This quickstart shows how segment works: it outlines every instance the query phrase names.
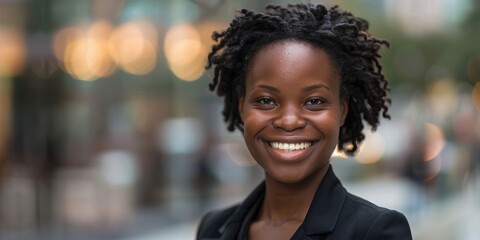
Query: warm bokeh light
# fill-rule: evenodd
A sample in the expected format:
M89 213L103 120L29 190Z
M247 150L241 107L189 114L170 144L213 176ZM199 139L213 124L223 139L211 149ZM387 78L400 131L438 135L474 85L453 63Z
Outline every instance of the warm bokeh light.
M24 35L20 30L12 28L0 28L0 77L4 76L9 77L19 73L23 70L25 63L25 57L26 53Z
M92 54L91 59L89 59L89 67L94 75L100 77L104 77L112 74L115 69L115 66L109 55L108 50L108 40L113 29L113 25L108 22L104 21L98 21L91 25L87 33L88 40L87 45L88 47L92 46L95 50Z
M212 38L212 35L214 31L220 31L224 30L228 27L228 23L224 22L207 21L203 21L197 25L201 40L206 47L210 48L214 43L214 42Z
M111 37L109 46L111 55L117 64L121 65L128 65L129 62L134 61L140 58L143 51L144 41L141 30L135 24L131 23L126 23L117 28L113 33Z
M107 21L100 20L87 27L80 27L70 26L62 29L56 33L53 42L53 48L54 54L64 65L64 70L76 78L82 80L93 80L111 75L115 70L117 66L128 73L142 75L149 73L155 68L157 61L157 32L153 24L142 20L133 21L125 23L117 28Z
M64 59L65 55L65 51L69 43L81 38L83 38L84 33L80 27L69 26L59 30L55 35L52 42L52 46L53 52L56 58L62 62L66 59Z
M64 63L65 71L80 80L93 80L110 75L114 72L115 66L108 53L108 39L114 27L109 22L103 21L96 21L85 29L77 27L68 27L61 30L56 34L53 43L53 48L55 56Z
M187 23L176 25L169 29L165 38L164 47L164 52L172 72L179 78L186 81L191 81L196 80L203 74L207 53L208 55L208 49L202 41L200 34L196 27Z
M93 55L95 50L93 46L87 46L88 42L87 38L83 36L70 42L66 45L65 52L64 61L65 65L64 66L66 71L74 77L80 80L94 80L97 78L89 69L87 60L89 55Z
M146 74L152 71L156 65L157 61L157 43L158 39L157 35L157 31L154 25L148 21L140 20L127 22L116 29L111 36L108 48L113 59L121 69L131 74L142 75Z
M368 131L366 134L365 141L360 147L359 151L356 157L357 161L362 164L372 164L377 162L381 159L384 154L386 146L385 141L381 134L377 132L373 133Z
M448 78L443 78L436 81L427 89L427 94L431 108L432 106L433 115L438 118L443 119L452 114L456 107L458 103L459 99L457 87L452 79Z
M339 150L338 147L336 147L332 155L332 157L337 158L348 158L348 157L344 152Z
M480 112L480 81L478 82L477 82L473 88L472 93L472 101L473 105L476 109L476 110Z
M204 71L205 62L205 58L203 56L207 54L206 51L201 51L193 61L188 64L182 65L177 65L171 64L170 67L173 73L179 78L186 81L193 81L199 79L202 75Z
M441 129L437 126L433 124L429 123L425 123L424 128L425 126L425 140L424 159L425 161L429 161L433 159L439 155L443 148L445 144L445 139Z

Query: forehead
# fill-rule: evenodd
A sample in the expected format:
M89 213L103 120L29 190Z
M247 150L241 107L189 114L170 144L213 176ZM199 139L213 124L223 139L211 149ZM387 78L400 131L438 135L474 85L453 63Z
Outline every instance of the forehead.
M322 48L316 47L310 43L298 40L290 39L286 39L284 40L280 40L266 45L261 48L256 54L253 59L253 61L260 59L258 58L266 57L279 56L286 55L291 58L300 57L304 57L307 55L312 55L320 53L320 54L324 54L324 50Z
M309 43L296 40L282 40L267 45L260 49L253 58L247 73L246 86L250 85L255 81L268 81L272 82L285 81L294 82L299 85L306 84L310 81L317 80L329 85L339 85L339 76L331 58L326 51Z

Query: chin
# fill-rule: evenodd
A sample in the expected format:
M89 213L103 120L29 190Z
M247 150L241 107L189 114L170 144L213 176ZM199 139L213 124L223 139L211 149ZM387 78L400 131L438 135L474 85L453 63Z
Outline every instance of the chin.
M291 185L289 184L299 184L315 177L313 176L318 174L317 173L309 174L298 174L298 172L285 173L279 172L280 173L269 174L267 173L269 178L273 180L278 183Z
M274 166L274 171L265 171L266 176L272 180L278 183L287 184L298 184L305 183L313 181L320 181L323 177L324 173L325 173L329 166L329 161L320 165L313 166L311 165L297 166Z

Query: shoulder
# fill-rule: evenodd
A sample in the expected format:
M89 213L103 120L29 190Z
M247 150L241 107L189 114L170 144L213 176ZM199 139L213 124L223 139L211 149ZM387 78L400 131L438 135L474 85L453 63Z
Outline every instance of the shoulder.
M362 239L403 239L412 239L411 232L407 219L403 214L397 211L378 206L364 199L349 193L345 205L347 211L351 211L355 216L354 218L356 222L357 232L362 233L361 235L366 236Z
M233 214L239 206L238 204L233 206L222 209L213 210L205 214L200 221L199 226L197 230L197 239L208 237L219 237L221 233L222 228L223 228L227 221Z

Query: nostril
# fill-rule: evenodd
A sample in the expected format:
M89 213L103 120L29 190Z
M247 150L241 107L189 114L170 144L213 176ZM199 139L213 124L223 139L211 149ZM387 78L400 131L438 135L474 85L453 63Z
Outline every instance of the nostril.
M283 129L288 131L292 131L301 128L305 127L307 123L306 119L304 118L299 114L283 114L278 117L272 122L274 127Z

